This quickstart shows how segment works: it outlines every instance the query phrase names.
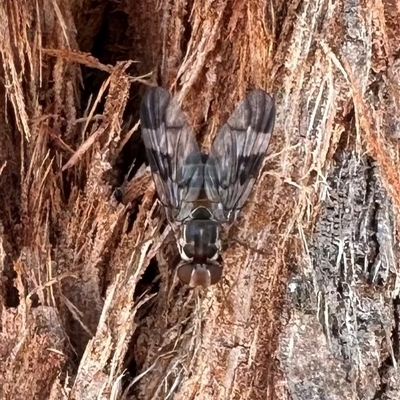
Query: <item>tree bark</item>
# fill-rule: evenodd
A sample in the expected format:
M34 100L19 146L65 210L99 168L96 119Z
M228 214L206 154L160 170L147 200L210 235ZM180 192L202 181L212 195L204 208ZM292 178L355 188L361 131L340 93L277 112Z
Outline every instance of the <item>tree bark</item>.
M0 246L0 269L3 277L0 289L0 399L359 399L400 399L399 353L398 212L400 205L399 147L400 9L396 1L240 0L122 1L8 0L0 3L1 49ZM264 169L238 221L225 237L223 282L203 292L182 286L174 274L177 256L176 243L164 219L145 160L138 124L139 101L147 85L158 83L177 96L203 148L208 150L218 129L249 89L262 88L274 94L278 116Z

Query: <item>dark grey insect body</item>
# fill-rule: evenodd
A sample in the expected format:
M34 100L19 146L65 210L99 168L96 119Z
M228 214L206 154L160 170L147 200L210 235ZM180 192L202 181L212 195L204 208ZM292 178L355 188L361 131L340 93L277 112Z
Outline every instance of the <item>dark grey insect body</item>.
M222 275L222 267L218 260L221 247L219 233L222 224L231 224L246 201L258 175L272 134L275 117L275 109L273 99L264 90L254 90L241 102L217 135L208 156L201 153L192 130L178 104L167 91L158 86L149 90L143 98L141 113L142 135L154 182L161 202L165 208L167 218L174 232L182 261L177 266L177 274L181 281L193 287L198 286L206 287L219 281Z

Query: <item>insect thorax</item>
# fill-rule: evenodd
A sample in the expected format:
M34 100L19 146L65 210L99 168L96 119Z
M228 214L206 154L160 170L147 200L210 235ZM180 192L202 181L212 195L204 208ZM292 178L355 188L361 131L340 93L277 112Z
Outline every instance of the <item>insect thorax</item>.
M205 207L201 206L192 211L190 219L186 220L182 227L182 239L180 243L180 252L183 259L188 260L192 260L199 263L205 263L209 260L216 260L218 257L220 248L219 233L219 223L212 219L213 217L212 213Z

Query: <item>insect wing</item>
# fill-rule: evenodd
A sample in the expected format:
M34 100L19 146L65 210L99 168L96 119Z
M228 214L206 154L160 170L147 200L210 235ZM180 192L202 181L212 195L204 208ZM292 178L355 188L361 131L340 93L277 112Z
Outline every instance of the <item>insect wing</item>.
M249 195L256 180L269 144L275 122L275 106L272 97L263 90L254 90L242 101L219 132L214 142L204 170L204 184L207 197L212 203L214 217L223 222L233 222L238 212L243 206Z
M177 103L168 92L160 87L156 87L149 90L145 95L142 102L141 113L142 136L157 192L162 203L167 209L169 221L182 221L189 215L192 208L191 203L197 200L203 184L203 172L204 168L197 142L184 114Z

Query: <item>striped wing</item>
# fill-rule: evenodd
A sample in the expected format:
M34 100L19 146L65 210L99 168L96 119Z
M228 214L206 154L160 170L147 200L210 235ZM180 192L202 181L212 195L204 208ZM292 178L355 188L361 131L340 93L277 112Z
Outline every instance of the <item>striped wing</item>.
M214 142L204 170L204 184L207 197L211 201L215 218L222 222L234 222L238 212L243 206L248 197L257 178L270 141L274 126L275 116L275 106L272 97L263 90L254 90L239 104L226 123L219 131Z
M170 222L177 221L182 221L189 216L193 207L192 203L196 201L203 186L203 177L204 167L196 139L180 107L167 91L158 86L149 90L143 98L141 109L141 116L142 136L155 185L159 197L167 212L167 216Z

